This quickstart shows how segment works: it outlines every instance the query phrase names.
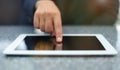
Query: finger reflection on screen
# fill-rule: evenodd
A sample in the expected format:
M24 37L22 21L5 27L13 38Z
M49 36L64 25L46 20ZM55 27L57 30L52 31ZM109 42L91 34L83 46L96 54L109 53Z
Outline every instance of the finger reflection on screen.
M63 49L62 46L62 42L60 43L56 43L55 51L56 50L62 50Z
M62 50L62 42L56 42L56 39L55 38L51 38L51 40L54 45L53 49L56 50Z
M62 41L61 43L57 43L55 38L50 38L50 40L40 40L35 44L34 49L35 50L62 50Z

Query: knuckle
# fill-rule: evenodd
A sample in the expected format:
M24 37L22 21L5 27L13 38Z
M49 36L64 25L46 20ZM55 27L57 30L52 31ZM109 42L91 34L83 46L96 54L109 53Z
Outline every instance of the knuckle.
M35 15L39 15L39 12L35 12Z
M58 10L57 12L53 12L53 15L57 16L61 15L61 14Z
M46 12L46 15L50 16L51 14L52 16L52 12Z
M44 15L45 13L46 12L41 12L43 11L39 12L39 15Z
M37 10L36 15L44 15L46 13L42 11L38 11Z

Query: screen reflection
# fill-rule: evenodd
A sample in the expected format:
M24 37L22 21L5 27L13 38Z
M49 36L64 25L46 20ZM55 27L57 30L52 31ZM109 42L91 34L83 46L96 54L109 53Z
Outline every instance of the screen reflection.
M63 41L61 43L57 43L55 37L45 36L29 36L25 37L25 39L17 46L16 50L105 50L103 46L95 36L63 36Z
M42 37L31 37L33 38L29 37L27 37L24 39L25 40L21 42L16 49L17 50L62 50L62 42L58 42L60 43L56 42L56 41L55 37L44 36Z
M40 41L35 44L34 50L62 50L62 41L61 43L57 43L55 38L52 38L51 36L50 41L46 41L44 40Z

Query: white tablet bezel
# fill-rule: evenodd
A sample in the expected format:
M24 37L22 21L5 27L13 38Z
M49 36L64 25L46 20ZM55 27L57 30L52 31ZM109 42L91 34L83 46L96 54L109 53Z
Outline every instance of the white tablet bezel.
M26 36L46 36L49 34L21 34L14 42L3 51L3 54L10 55L116 55L117 53L117 52L112 46L105 38L103 35L99 34L63 34L63 36L94 36L98 39L105 49L106 50L26 50L28 51L24 50L15 50L15 49L22 41Z

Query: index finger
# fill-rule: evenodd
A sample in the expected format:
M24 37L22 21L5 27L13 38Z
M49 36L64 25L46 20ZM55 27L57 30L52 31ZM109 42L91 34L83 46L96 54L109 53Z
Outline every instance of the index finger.
M58 42L62 42L62 29L61 16L60 15L56 15L53 19L54 23L54 27L56 36L56 41Z

